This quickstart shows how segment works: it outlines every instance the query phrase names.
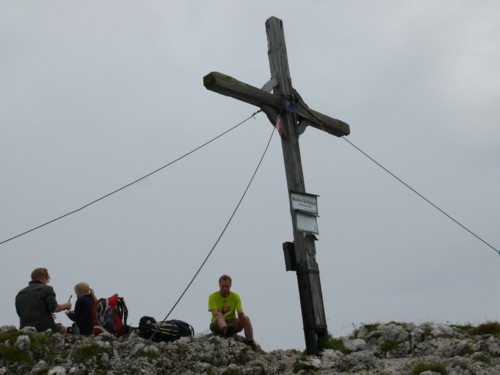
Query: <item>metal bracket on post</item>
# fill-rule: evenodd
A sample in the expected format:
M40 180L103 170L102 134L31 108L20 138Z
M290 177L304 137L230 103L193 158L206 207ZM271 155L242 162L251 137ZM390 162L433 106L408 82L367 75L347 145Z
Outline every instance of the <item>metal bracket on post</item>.
M262 90L269 92L270 92L278 85L278 81L276 77L272 77L269 81L265 83L261 89Z
M286 271L295 271L297 270L297 266L295 252L295 247L293 242L284 242L283 244L283 248L285 261Z

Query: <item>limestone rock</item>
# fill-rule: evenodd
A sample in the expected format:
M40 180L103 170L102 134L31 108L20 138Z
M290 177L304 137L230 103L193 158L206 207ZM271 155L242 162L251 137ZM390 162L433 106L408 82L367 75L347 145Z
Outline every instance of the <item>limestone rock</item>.
M309 356L298 350L276 350L265 352L259 349L254 350L238 335L227 339L207 333L170 342L153 343L140 337L133 332L126 338L118 339L110 335L91 337L55 334L51 332L37 333L31 326L18 331L14 326L0 326L0 374L48 374L52 375L127 374L209 374L213 375L232 374L258 375L267 374L351 374L378 375L419 373L429 375L446 373L451 375L488 374L500 373L500 340L497 333L479 334L467 327L433 323L416 324L391 322L386 324L365 324L354 330L352 335L331 340L333 347L328 349L328 342L319 356Z

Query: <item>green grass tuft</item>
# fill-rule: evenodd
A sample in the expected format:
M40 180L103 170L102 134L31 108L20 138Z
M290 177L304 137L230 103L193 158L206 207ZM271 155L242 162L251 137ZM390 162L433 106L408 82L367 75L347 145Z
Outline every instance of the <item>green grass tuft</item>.
M398 349L400 344L396 341L392 340L386 340L388 341L384 341L380 346L381 351L384 353L386 353Z
M469 335L493 335L497 337L500 336L500 323L496 321L488 321L481 324L476 327L470 324L462 325L449 325L452 327L462 333Z
M34 362L30 355L26 352L20 349L15 346L0 346L0 359L2 363L11 364L23 364L29 366L33 366Z
M91 344L89 345L84 345L77 348L73 353L73 360L77 363L84 363L91 358L99 356L101 354L106 351L103 348L96 344Z
M432 371L438 373L442 375L447 375L448 373L447 369L446 368L443 364L439 363L418 363L413 367L412 371L412 375L418 375L426 371Z
M495 335L499 335L500 333L500 323L495 321L489 321L471 329L471 334L476 335L488 335L486 334Z
M329 349L340 351L344 354L348 354L352 352L344 347L343 339L330 337L330 338L322 342L322 346L320 350Z

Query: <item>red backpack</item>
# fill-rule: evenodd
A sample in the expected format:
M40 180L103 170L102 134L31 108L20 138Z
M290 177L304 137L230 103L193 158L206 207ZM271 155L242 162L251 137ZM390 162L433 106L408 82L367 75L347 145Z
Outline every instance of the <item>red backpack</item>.
M96 336L105 331L117 337L120 337L128 334L129 329L127 325L128 311L126 304L123 297L119 297L118 294L115 294L108 298L102 298L96 301L92 310L92 314L94 329L94 334Z

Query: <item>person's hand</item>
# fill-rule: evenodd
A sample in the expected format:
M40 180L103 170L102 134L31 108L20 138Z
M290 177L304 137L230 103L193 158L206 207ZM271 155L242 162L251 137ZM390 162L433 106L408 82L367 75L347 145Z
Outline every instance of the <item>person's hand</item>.
M227 306L223 306L222 310L223 314L224 314L230 311L231 308L228 304Z
M70 310L72 306L72 304L68 302L69 303L67 303L62 306L66 306L63 308L66 310Z

